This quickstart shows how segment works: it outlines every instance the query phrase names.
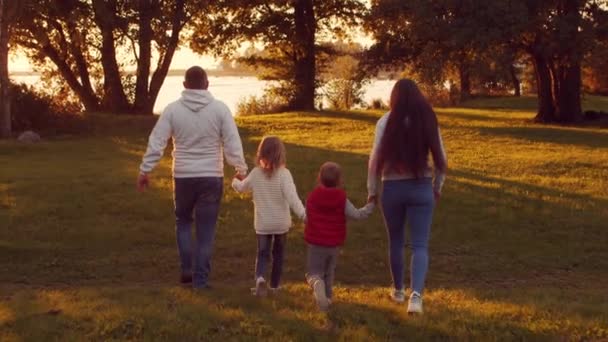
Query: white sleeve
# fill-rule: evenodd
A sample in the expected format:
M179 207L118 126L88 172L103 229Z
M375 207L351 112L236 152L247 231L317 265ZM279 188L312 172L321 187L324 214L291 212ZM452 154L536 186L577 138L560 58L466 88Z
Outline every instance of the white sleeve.
M375 133L373 145L370 156L368 164L368 168L367 187L369 196L373 196L377 194L377 184L378 180L377 169L377 159L380 146L384 132L385 127L383 117L377 122Z
M229 109L226 107L227 112L222 116L221 135L224 151L224 153L227 163L233 166L240 175L247 175L247 165L245 161L242 144L235 121Z
M245 179L241 180L234 178L232 181L232 186L235 191L239 193L250 192L252 189L251 185L254 172L251 172Z
M373 211L374 207L375 207L373 203L367 203L364 207L357 209L347 198L345 209L345 214L347 218L357 220L361 220L365 219L369 217Z
M281 173L281 188L283 197L287 202L292 210L296 215L299 219L305 220L306 216L305 208L297 193L296 187L294 181L290 172L288 169L284 169Z
M440 194L446 177L446 173L445 169L441 169L435 165L434 170L434 176L433 189ZM441 159L444 165L447 165L447 157L443 143L443 140L440 131L438 127L438 131L439 145L440 151L431 151L434 153L438 153L437 157Z
M149 137L147 149L142 159L142 162L140 166L140 171L144 173L148 173L152 171L162 157L168 141L172 134L171 119L170 117L171 113L168 109L165 109L158 119Z

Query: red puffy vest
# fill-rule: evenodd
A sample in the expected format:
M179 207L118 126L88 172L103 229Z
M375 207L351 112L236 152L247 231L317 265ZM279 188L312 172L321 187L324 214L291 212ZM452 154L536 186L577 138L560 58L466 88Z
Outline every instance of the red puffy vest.
M346 220L345 209L347 197L344 190L337 188L329 188L322 186L317 186L308 197L306 202L307 220L304 235L305 240L311 244L328 247L336 247L344 244L346 236Z

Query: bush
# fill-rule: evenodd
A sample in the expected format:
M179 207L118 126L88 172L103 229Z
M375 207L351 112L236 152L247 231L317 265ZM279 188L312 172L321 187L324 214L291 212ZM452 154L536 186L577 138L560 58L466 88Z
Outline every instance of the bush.
M380 110L384 110L388 109L388 105L384 103L384 102L382 99L378 98L374 99L368 104L368 109Z
M328 81L323 89L323 93L331 109L346 110L353 108L355 106L363 104L363 97L365 92L364 88L368 80L364 79L352 79L336 78Z
M460 94L458 88L453 86L449 89L442 84L436 84L418 83L421 90L430 103L435 107L443 107L452 106L458 103Z
M27 130L31 130L49 135L66 134L77 134L88 130L86 123L83 116L69 110L73 108L57 105L50 95L42 94L23 84L11 84L11 111L12 127L14 132L21 132Z
M237 103L236 114L238 116L256 115L265 114L277 113L285 111L287 109L287 105L282 101L276 97L267 95L263 95L258 97L254 96L247 97L242 99Z

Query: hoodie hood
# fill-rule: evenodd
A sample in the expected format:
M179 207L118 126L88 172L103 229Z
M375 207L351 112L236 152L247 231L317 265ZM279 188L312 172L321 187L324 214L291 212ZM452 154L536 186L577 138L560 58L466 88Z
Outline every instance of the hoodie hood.
M194 112L198 112L205 107L215 99L208 90L190 89L186 89L182 91L182 97L180 98L180 102L189 109Z

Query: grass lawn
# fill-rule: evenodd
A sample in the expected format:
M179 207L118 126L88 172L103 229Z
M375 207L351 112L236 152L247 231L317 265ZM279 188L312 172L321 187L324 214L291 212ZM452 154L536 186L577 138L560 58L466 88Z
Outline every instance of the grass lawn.
M336 298L331 318L337 329L324 331L325 317L318 312L304 283L305 249L300 222L289 233L283 289L277 296L261 299L251 296L255 247L252 203L228 188L228 177L217 236L210 291L195 292L177 285L177 253L174 240L172 208L172 183L168 153L154 173L152 188L145 194L136 193L134 184L138 165L154 118L116 117L93 118L97 130L92 136L57 138L33 146L0 141L0 341L86 340L388 340L608 340L608 130L599 128L573 128L535 125L528 121L534 113L520 102L500 101L494 105L478 101L464 108L438 109L450 166L443 197L436 210L430 246L431 259L423 317L408 317L403 306L389 301L390 277L387 261L387 238L379 211L367 221L349 224L349 237L338 262ZM346 189L354 203L361 206L365 200L366 161L378 112L326 112L285 114L240 118L238 122L249 161L263 134L277 134L287 142L288 162L302 198L313 188L318 166L330 159L343 165ZM589 105L607 110L606 99L592 98Z

